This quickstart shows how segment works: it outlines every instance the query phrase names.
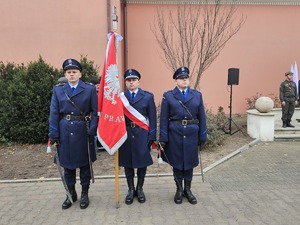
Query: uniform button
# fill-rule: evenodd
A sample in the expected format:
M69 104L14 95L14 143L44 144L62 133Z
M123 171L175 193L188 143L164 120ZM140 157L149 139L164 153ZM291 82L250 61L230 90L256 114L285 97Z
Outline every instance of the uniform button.
M132 136L133 139L135 136Z
M70 123L73 124L73 122Z
M186 126L183 127L186 128Z
M70 133L70 135L73 135L73 133Z
M75 112L71 112L72 116L74 113Z
M186 138L186 136L183 136L183 138Z

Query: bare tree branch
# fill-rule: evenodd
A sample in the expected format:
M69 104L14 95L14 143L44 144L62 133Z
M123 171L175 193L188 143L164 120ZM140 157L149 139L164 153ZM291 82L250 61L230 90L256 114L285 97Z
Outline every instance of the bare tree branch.
M240 29L246 20L243 14L236 19L237 5L233 4L222 4L222 0L215 0L215 4L208 4L207 0L200 4L196 5L186 4L178 2L176 11L169 8L158 7L154 24L151 29L162 51L162 60L173 73L179 66L187 66L190 70L191 81L195 89L198 89L200 78L203 73L213 62L219 55L227 43Z

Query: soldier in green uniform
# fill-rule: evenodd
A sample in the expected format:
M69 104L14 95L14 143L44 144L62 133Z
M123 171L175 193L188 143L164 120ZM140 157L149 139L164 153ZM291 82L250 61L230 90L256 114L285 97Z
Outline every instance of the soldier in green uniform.
M290 127L294 127L291 123L291 119L294 113L295 105L297 105L297 87L295 82L293 82L293 72L289 71L285 73L286 79L286 80L281 83L280 86L280 99L282 107L282 114L283 128Z

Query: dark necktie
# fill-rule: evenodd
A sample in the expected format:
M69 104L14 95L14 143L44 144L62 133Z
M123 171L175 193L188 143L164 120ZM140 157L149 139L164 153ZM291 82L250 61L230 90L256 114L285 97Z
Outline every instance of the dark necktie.
M75 87L70 88L72 89L72 93L74 93L75 89Z
M133 101L135 96L135 92L132 92L131 95L132 101Z
M184 100L186 100L185 91L183 89L182 93Z

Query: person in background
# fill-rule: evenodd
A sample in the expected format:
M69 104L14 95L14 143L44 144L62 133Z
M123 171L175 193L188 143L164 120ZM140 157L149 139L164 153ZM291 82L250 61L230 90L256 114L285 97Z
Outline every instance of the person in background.
M132 107L137 111L135 113L149 121L149 129L147 130L137 125L136 121L132 121L127 117L125 116L127 134L127 138L119 150L119 166L124 167L127 182L129 190L125 200L125 203L129 205L133 202L134 197L137 196L138 202L143 203L147 200L143 191L143 186L147 168L154 163L150 154L150 147L156 139L156 126L157 128L156 108L153 94L140 88L139 89L141 75L136 69L129 69L124 74L125 85L127 89L125 95ZM135 190L134 184L135 168L137 168L137 185Z
M90 83L93 83L91 84L95 85L97 93L98 93L99 89L100 82L101 78L100 79L98 78L91 78Z
M282 107L282 118L281 118L283 123L282 127L284 128L289 127L294 128L294 125L291 124L291 120L294 113L295 107L296 104L297 106L297 87L295 82L293 82L293 72L289 71L285 73L286 79L280 85L279 94Z
M206 118L202 96L200 92L189 87L190 82L189 77L189 69L186 67L179 67L173 75L176 86L175 88L164 93L162 99L160 117L160 144L163 149L162 159L173 167L173 175L177 187L174 199L175 204L181 204L184 196L192 204L196 204L197 200L191 190L191 185L193 177L193 168L199 165L198 150L198 145L203 145L207 140L207 135ZM184 190L182 183L184 180Z
M67 78L64 76L60 77L58 80L58 84L64 84L68 82Z
M98 123L97 106L98 106L97 95L95 86L80 80L82 68L81 64L76 59L68 59L63 62L62 68L64 69L64 74L67 79L66 83L57 84L53 89L53 91L50 108L49 127L49 132L50 144L57 144L57 151L60 163L64 170L64 176L67 186L72 197L73 202L77 202L77 194L75 189L76 177L76 168L80 168L80 183L82 187L80 203L80 208L83 209L87 208L89 204L88 192L91 178L91 172L89 162L96 160L96 156L95 151L90 151L90 155L88 151L89 140L95 136ZM62 209L68 209L72 204L68 196L62 205Z
M105 150L99 141L97 135L95 137L95 148L96 152L100 153L100 150ZM100 82L101 81L101 77L100 79L98 78L92 78L90 81L91 84L95 85L97 91L97 95L98 95Z

